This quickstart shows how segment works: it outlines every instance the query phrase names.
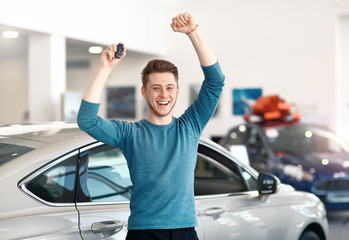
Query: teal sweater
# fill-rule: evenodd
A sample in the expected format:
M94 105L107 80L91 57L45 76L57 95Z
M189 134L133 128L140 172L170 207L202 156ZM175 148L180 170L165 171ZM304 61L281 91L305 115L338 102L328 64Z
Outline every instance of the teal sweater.
M131 180L134 186L130 202L131 213L128 223L128 229L170 229L192 227L197 226L193 187L194 181L194 172L196 163L198 142L203 129L212 116L214 112L221 94L225 79L218 62L211 66L202 67L205 77L198 97L194 103L178 118L173 117L173 121L168 125L155 125L144 119L137 122L130 122L115 120L107 120L97 116L99 105L82 100L78 116L78 124L81 129L97 140L120 148L124 154L128 164Z

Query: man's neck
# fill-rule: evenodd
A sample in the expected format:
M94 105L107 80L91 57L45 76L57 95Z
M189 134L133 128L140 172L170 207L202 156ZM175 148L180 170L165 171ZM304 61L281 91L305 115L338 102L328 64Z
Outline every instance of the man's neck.
M171 123L172 123L173 119L173 118L172 114L170 114L164 117L152 116L148 114L145 119L150 122L156 125L167 125Z

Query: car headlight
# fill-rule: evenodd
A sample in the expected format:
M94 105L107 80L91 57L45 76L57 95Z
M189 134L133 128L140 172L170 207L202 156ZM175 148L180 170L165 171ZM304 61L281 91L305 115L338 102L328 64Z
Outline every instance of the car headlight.
M302 165L296 165L298 166L292 165L284 165L283 167L283 171L285 175L289 176L297 180L298 181L302 181L304 180L309 182L313 182L314 181L314 177L313 173L315 172L312 168L312 173L308 171L304 171Z

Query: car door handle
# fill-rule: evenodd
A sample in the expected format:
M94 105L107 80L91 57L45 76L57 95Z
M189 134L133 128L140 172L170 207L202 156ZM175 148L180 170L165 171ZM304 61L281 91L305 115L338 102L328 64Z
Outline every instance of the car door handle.
M214 208L209 208L204 210L205 215L210 216L217 216L225 212L226 210L227 209L216 207L212 207Z
M124 225L125 224L120 221L103 221L101 222L93 223L91 227L92 230L95 235L100 238L105 238L111 236L116 233L120 231L124 226Z

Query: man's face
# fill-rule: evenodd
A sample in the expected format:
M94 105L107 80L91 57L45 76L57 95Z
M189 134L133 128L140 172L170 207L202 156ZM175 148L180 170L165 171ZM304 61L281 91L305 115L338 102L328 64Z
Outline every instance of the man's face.
M149 74L148 81L146 87L142 87L142 95L147 101L149 108L149 115L152 115L154 117L163 117L172 116L172 110L175 105L179 92L178 85L173 74L169 72L164 72L162 73L156 72Z

